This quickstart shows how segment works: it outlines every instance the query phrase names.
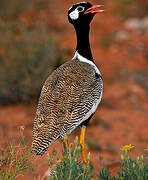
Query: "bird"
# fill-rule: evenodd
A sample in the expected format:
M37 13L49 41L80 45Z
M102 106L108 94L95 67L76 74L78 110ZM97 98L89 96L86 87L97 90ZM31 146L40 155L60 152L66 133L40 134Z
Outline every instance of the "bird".
M65 134L69 134L79 126L81 127L80 141L82 156L84 163L87 162L85 154L85 143L84 141L85 137L86 127L96 110L100 102L102 97L103 87L103 83L102 76L99 70L96 65L95 65L90 46L89 38L90 24L95 14L103 12L104 10L99 8L104 6L102 5L93 5L88 2L79 2L71 6L68 11L68 17L69 23L73 24L76 34L77 40L77 44L74 56L72 59L66 62L52 72L46 80L42 88L37 107L36 114L34 121L33 130L32 147L32 151L37 155L43 155L50 145L58 139L63 138Z

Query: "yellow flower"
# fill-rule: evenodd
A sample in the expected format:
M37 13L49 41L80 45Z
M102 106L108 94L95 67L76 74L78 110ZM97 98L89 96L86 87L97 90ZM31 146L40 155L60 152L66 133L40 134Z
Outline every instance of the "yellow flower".
M130 144L129 145L125 145L121 148L119 149L122 151L128 150L129 151L133 148L135 147Z
M66 155L63 155L62 158L65 159L66 159Z

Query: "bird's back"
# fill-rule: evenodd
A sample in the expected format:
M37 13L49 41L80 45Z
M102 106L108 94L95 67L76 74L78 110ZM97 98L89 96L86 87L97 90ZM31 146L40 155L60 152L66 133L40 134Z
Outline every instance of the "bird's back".
M72 60L65 63L54 71L46 80L42 89L37 109L36 116L34 121L32 150L37 154L43 154L47 149L50 144L60 137L62 137L65 133L69 134L71 132L84 121L88 119L91 114L94 113L101 99L102 93L102 80L101 75L97 73L93 66L87 63L81 62L78 60Z

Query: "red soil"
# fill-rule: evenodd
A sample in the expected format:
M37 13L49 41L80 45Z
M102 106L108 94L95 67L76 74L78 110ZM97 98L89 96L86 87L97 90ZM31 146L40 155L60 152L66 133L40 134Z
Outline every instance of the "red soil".
M135 73L139 72L142 73L148 71L148 60L146 55L145 57L145 50L136 48L139 43L148 44L148 35L138 34L133 31L126 30L123 24L124 20L116 17L108 12L96 15L92 23L90 36L92 49L96 63L102 74L104 82L104 87L103 100L90 124L87 128L86 140L95 141L100 150L92 150L87 147L87 152L91 151L92 161L95 167L98 167L98 164L112 167L113 171L119 165L120 157L120 147L126 144L131 144L135 146L135 150L133 150L132 156L134 157L137 155L144 154L144 149L148 143L148 90L132 79ZM36 105L24 106L26 105L12 105L8 106L0 106L0 138L1 146L4 147L8 142L8 140L17 142L19 139L19 135L17 127L21 125L25 126L24 134L31 143L33 121L35 116ZM66 0L60 1L55 0L49 7L49 13L42 13L41 16L45 17L51 29L57 28L58 30L54 32L54 34L60 42L60 46L66 61L72 57L67 55L65 51L70 50L74 53L75 44L74 31L72 26L67 22L67 10L70 5L77 2L73 0L67 1ZM106 37L110 34L120 30L128 31L129 35L129 40L125 41L118 41L115 39L112 40L110 45L106 47L100 44L101 37ZM47 166L42 166L36 168L34 173L29 173L25 176L18 179L33 179L33 177L39 178L39 174L42 177L45 172L48 168ZM62 147L61 143L57 141L49 148L48 153L52 151L53 148L59 148L59 154ZM38 164L45 161L47 153L41 157L38 157ZM73 139L79 132L78 130L70 135L70 139ZM93 125L93 119L99 118L97 125ZM107 2L105 9L109 9L113 6ZM100 163L100 157L104 159ZM134 54L130 52L134 50Z

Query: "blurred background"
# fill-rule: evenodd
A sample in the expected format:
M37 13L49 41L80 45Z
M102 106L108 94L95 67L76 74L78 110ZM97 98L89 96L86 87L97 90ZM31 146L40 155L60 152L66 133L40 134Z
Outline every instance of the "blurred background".
M120 0L104 1L88 0L93 4L105 4L105 12L96 15L91 25L91 30L90 37L92 50L95 61L102 74L104 82L104 88L103 99L88 128L86 138L87 152L91 151L93 164L97 167L99 163L106 166L109 166L119 162L120 158L120 146L127 144L131 144L136 147L133 156L137 154L144 154L144 149L148 143L148 0ZM18 126L24 126L24 133L27 139L31 144L32 133L32 129L37 103L41 88L45 80L51 72L61 64L69 60L73 57L75 51L76 41L74 29L67 19L67 12L69 7L79 1L73 0L52 1L50 0L1 0L0 3L0 148L5 148L8 143L13 141L17 143L19 141ZM43 167L21 179L32 179L43 174L47 167ZM62 147L61 143L57 141L49 148L48 152L55 148L59 147L59 152ZM79 134L79 128L69 136L72 139ZM46 154L40 158L44 161Z

